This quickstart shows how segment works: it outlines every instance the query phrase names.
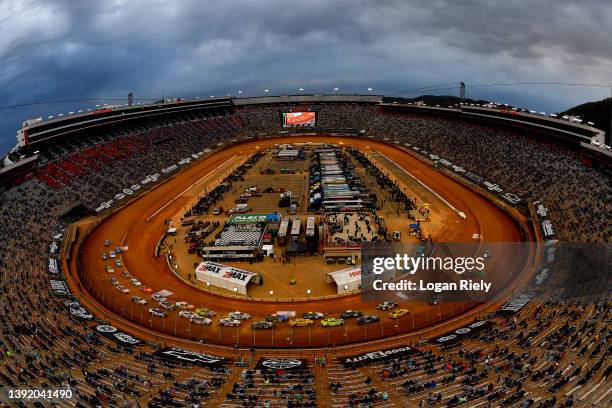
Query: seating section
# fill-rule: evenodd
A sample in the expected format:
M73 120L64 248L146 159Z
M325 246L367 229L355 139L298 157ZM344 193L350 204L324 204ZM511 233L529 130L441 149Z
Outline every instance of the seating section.
M421 406L509 407L612 406L610 303L531 302L512 318L491 317L494 327L444 348L428 344L416 346L418 353L357 368L344 368L330 349L325 366L309 359L307 371L257 370L255 359L240 368L231 360L225 367L216 369L166 361L153 354L163 345L149 342L128 348L91 330L104 321L99 318L87 321L70 314L64 302L73 298L56 295L49 280L62 280L62 272L49 272L49 258L57 259L67 225L64 216L76 203L92 209L129 186L157 172L163 181L161 169L197 152L247 136L270 136L281 130L278 107L258 107L214 117L194 116L106 134L91 134L82 139L61 141L42 152L38 175L0 193L0 385L10 387L71 386L77 397L57 403L60 407L139 406L306 407L388 407ZM374 108L355 105L321 105L316 130L329 128L363 130L368 135L417 144L513 190L529 200L544 199L561 240L610 242L612 187L603 173L583 165L574 153L515 133L447 119L385 114Z

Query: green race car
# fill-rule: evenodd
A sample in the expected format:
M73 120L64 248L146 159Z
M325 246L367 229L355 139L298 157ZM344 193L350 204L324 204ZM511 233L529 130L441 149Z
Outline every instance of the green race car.
M332 317L324 319L321 322L321 326L326 327L332 327L344 325L344 320L340 318L335 318Z

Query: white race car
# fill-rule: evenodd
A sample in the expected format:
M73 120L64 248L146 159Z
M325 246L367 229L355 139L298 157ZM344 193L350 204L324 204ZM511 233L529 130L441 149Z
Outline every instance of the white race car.
M189 319L194 319L192 318L197 317L197 315L189 311L184 310L180 310L178 314L180 318L181 317Z
M228 318L238 320L247 320L251 318L250 314L242 312L236 311L228 314Z
M198 317L200 316L196 316L190 319L190 321L191 323L203 325L210 325L212 324L212 320L208 318Z
M222 326L236 327L241 325L241 321L239 320L234 319L227 317L229 318L223 318L219 320L219 325Z

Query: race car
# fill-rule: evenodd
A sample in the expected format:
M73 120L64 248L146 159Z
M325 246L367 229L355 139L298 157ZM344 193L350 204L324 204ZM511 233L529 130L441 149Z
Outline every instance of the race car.
M271 314L266 317L266 321L269 322L284 322L288 321L288 316L284 314Z
M198 308L193 311L198 315L204 317L212 317L216 315L217 314L213 311L209 309L205 308Z
M138 279L134 278L133 278L131 279L130 280L130 284L131 282L134 286L138 287L142 285L140 281Z
M175 306L180 309L189 310L194 309L194 306L183 301L180 301L175 303Z
M139 288L141 291L147 294L149 294L153 292L152 288L149 287L144 285L141 285Z
M381 303L376 307L379 309L385 311L383 310L388 310L393 308L397 306L397 304L391 301L386 301Z
M110 281L112 285L116 286L117 284L118 286L119 282L116 278L112 277L111 277Z
M197 315L192 312L184 310L180 310L182 311L179 311L178 316L181 317L189 319L191 319L195 317L197 317Z
M261 329L271 329L274 327L274 323L266 321L256 321L251 324L252 329L256 330Z
M122 276L126 278L126 279L130 279L131 277L130 273L126 270L125 270L123 271L122 272Z
M342 314L341 316L343 319L354 318L362 317L363 313L359 311L349 310L348 310L343 313Z
M107 238L104 243L105 248L106 247L109 247L110 246L110 242Z
M167 313L162 310L158 308L150 308L148 312L154 316L161 317L166 317L168 316Z
M337 318L332 317L324 319L321 322L321 326L326 327L332 327L344 325L344 320L340 318Z
M393 311L388 314L389 318L394 319L398 319L396 318L402 317L408 314L410 310L406 309L398 309Z
M114 261L116 267L121 267L122 265L122 263L120 259L116 258Z
M380 320L380 318L378 316L374 315L366 315L361 317L355 322L359 325L366 325L371 324Z
M221 326L234 327L242 325L240 320L233 319L228 317L229 318L223 318L219 320L219 325Z
M107 260L107 256L106 252L102 252L102 258L103 260Z
M106 268L107 273L113 273L115 272L114 268L111 267L113 266L107 265Z
M116 289L122 293L128 293L130 292L129 288L128 288L123 285L119 285L115 287L117 288Z
M174 308L175 308L173 303L165 300L160 302L159 301L159 306L163 307L164 308L170 310L174 310Z
M166 297L163 296L159 294L154 294L152 297L153 300L157 302L161 302L166 300Z
M292 327L302 327L311 326L315 323L314 322L313 320L301 318L296 318L298 319L291 319L288 324Z
M228 315L229 318L239 320L247 320L251 318L250 314L242 312L236 311L234 312L230 312Z
M110 251L109 255L111 259L112 258L115 258L116 256L115 252L114 251Z
M207 325L207 326L212 324L212 320L211 319L198 316L195 316L190 319L190 321L191 323L203 325Z
M139 296L132 296L131 301L137 304L143 305L147 304L147 301L141 297Z
M315 320L322 319L324 316L324 314L319 312L307 312L309 313L304 313L302 316L303 319Z

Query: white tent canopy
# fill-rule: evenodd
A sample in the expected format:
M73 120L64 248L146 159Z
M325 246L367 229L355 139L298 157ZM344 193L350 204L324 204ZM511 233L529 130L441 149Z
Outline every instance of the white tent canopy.
M260 283L260 275L254 272L249 271L209 261L205 261L200 263L195 270L195 274L197 279L211 285L232 291L236 288L235 292L247 295L247 286L249 282Z
M328 273L326 279L327 283L335 282L337 286L337 293L340 294L353 291L359 290L361 283L361 266L356 266L354 267L348 268Z

